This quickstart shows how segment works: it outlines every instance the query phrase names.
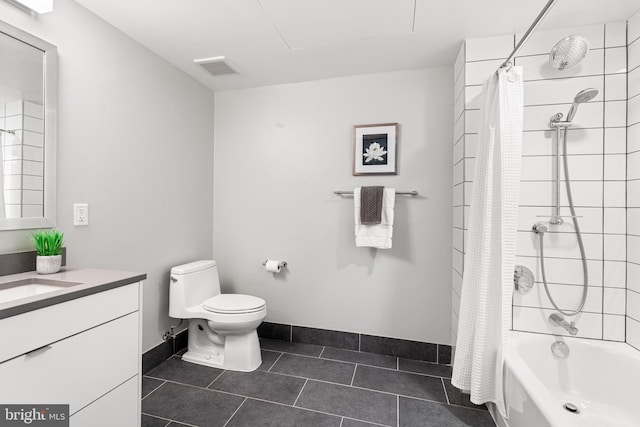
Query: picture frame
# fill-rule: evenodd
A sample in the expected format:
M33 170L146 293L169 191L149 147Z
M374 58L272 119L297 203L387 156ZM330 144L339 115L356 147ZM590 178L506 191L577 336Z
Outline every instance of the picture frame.
M397 175L397 149L398 123L385 123L381 124L354 125L354 143L353 176L368 175Z

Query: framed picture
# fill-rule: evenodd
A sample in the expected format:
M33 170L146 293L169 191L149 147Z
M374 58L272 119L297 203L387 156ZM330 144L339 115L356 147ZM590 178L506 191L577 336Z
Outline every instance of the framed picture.
M353 175L397 175L397 145L398 123L386 123L384 124L360 125L354 126L354 156Z

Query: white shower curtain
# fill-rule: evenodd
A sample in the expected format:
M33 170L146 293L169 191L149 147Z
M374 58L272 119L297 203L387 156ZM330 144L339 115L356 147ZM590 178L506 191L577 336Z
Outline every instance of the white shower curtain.
M452 384L462 390L470 393L471 402L478 404L494 402L502 415L506 417L503 387L503 371L504 351L507 345L508 331L511 327L511 310L519 196L522 133L523 129L523 88L521 67L512 67L493 74L485 84L483 94L482 122L476 156L476 165L471 198L468 236L460 306L458 331L452 379Z

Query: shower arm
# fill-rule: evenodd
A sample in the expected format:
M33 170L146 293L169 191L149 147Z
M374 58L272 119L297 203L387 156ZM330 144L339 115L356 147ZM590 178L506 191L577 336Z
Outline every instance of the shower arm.
M514 49L504 62L500 66L498 70L506 67L510 64L512 60L526 42L533 32L541 22L553 6L558 0L549 0L542 10L528 29L523 36Z

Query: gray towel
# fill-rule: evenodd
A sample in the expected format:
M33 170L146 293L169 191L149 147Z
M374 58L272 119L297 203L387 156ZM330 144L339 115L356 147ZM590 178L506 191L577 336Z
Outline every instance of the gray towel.
M384 186L369 186L361 188L361 196L360 217L362 225L377 225L381 223L382 206L383 198L383 194Z

